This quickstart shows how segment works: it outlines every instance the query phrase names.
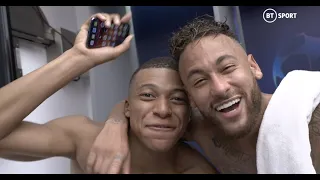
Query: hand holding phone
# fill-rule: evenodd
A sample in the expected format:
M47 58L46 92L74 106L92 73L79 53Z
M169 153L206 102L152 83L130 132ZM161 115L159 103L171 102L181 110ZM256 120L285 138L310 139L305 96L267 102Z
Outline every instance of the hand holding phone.
M129 34L129 28L124 28L124 25L130 21L131 17L131 13L128 13L120 19L119 14L115 14L97 13L87 20L80 28L80 30L75 40L74 45L70 51L74 53L75 56L83 57L79 59L84 59L84 64L87 65L94 66L114 60L130 48L130 43L134 35ZM122 25L122 31L124 35L121 37L117 36L116 40L114 44L110 43L104 43L106 37L101 36L101 40L99 37L100 33L96 33L100 30L102 34L106 34L106 30L101 31L104 27L111 29L112 22L114 22L113 24L118 26ZM101 28L93 30L96 21L96 29L100 23L100 27ZM94 43L90 45L90 41L94 39ZM96 34L94 38L92 38L92 34ZM119 30L116 34L118 35ZM105 25L101 25L102 23ZM123 31L124 29L127 31ZM107 38L108 41L108 35ZM114 47L111 46L114 45Z
M105 22L96 17L92 17L88 31L88 36L86 44L87 48L98 48L108 46L114 47L119 45L126 39L130 32L130 25L127 23L120 23L120 25L118 25L113 22L112 21L110 27L107 27Z

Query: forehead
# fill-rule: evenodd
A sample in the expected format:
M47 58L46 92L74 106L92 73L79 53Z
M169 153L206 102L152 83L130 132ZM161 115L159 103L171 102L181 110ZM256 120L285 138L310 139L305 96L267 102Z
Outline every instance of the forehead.
M223 55L231 55L237 57L244 52L242 49L241 45L234 40L229 37L225 35L220 35L216 36L207 36L193 42L188 45L187 46L181 55L180 60L181 64L190 61L194 61L196 60L198 62L202 60L208 60L213 61L217 59L219 57Z
M177 88L182 88L183 86L178 72L174 70L165 68L146 68L148 69L143 69L138 72L135 77L133 83L133 89L137 89L141 87L142 85L147 84L153 84L160 88L172 89Z

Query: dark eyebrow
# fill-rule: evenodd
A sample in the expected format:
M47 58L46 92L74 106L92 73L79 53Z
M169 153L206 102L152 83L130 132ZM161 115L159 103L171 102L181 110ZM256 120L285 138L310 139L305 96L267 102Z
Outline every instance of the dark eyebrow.
M148 83L150 84L144 84L140 85L138 89L141 90L139 89L146 88L156 88L158 87L154 84Z
M217 66L223 62L223 60L227 59L231 59L229 58L237 60L236 59L234 56L230 55L223 55L221 56L218 58L217 57L216 64Z
M153 88L151 89L156 88L160 87L156 85L151 83L147 83L149 84L143 84L138 88L139 90L143 88ZM184 88L175 88L171 91L174 93L177 92L181 92L186 94L186 92Z
M202 70L198 69L194 69L190 71L187 76L187 79L191 78L191 76L193 76L195 74L202 74L206 73Z
M234 56L230 55L223 55L219 57L218 57L216 61L216 66L217 66L222 63L225 59L231 59L229 58L234 59L236 60L236 58ZM202 74L206 73L202 70L198 69L194 69L190 71L187 76L187 79L189 79L192 75L197 74Z

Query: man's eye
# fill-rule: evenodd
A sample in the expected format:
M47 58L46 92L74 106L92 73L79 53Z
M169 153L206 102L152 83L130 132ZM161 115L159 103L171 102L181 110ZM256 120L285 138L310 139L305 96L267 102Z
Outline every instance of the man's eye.
M194 86L201 85L201 83L202 83L206 80L202 78L197 80L196 80L194 84Z
M142 94L141 95L141 96L148 97L154 97L150 94L148 93L144 93Z
M139 96L143 99L148 100L153 99L156 97L150 93L141 93Z

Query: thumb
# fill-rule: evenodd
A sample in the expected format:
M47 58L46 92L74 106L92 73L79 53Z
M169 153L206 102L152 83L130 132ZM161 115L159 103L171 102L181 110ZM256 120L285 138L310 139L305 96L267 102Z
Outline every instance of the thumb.
M130 12L126 14L121 18L120 22L121 20L121 23L127 23L131 20L132 16L132 13Z
M131 41L134 36L133 35L129 35L121 44L115 47L114 48L114 56L117 57L121 55L123 53L129 49Z

